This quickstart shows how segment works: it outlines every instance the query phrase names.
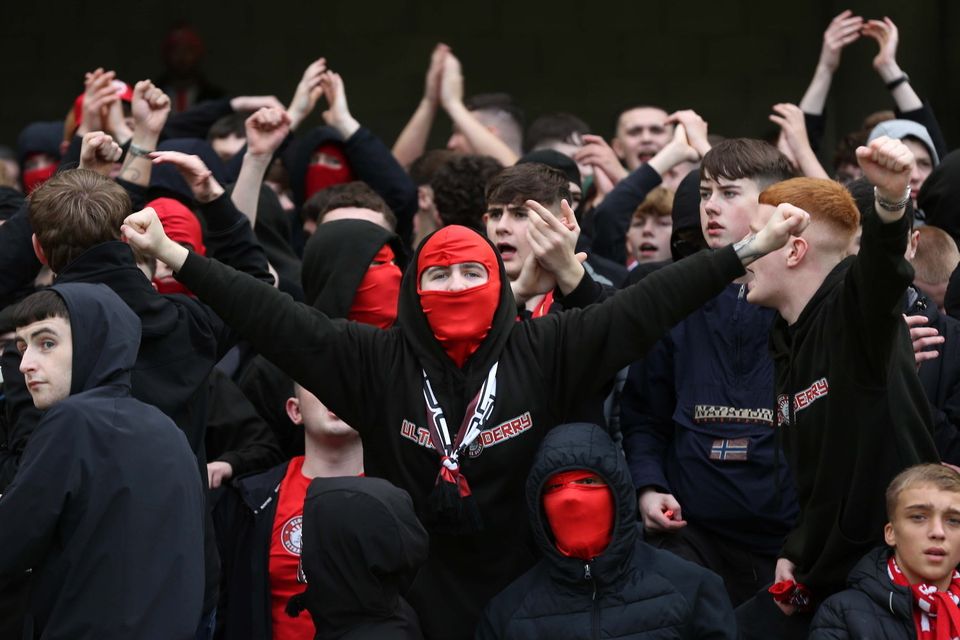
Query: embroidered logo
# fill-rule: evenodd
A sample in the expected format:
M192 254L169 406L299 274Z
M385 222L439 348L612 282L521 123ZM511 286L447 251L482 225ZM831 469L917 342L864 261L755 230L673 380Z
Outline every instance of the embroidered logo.
M804 390L799 392L794 395L794 412L796 413L808 407L816 400L827 395L829 390L828 382L825 377L814 382L811 386Z
M485 449L519 436L532 428L532 417L528 411L517 417L482 431L478 435L467 449L467 455L472 458L478 458ZM408 420L402 420L400 432L401 436L427 449L434 449L429 432L426 428L418 427L412 422Z
M749 438L740 438L738 439L722 439L714 440L711 449L709 456L711 460L724 461L745 461L748 459L749 445Z
M723 422L735 422L739 423L773 425L773 411L769 409L736 408L727 406L705 405L695 405L693 420L696 423Z
M298 515L289 519L283 526L280 533L280 540L283 547L289 554L300 557L302 549L302 515Z
M781 427L789 426L790 422L790 413L789 396L786 394L779 394L777 401L777 425Z

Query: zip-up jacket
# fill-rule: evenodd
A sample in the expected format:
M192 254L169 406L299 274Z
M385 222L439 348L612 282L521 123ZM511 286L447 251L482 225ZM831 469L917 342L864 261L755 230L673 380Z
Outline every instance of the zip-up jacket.
M552 640L618 638L641 640L657 638L733 639L738 636L734 614L720 578L708 570L644 543L637 519L633 486L622 454L606 433L596 425L574 424L557 427L545 439L535 459L526 484L527 509L531 527L543 559L490 602L476 633L476 640L547 638ZM614 497L615 515L610 543L597 558L587 561L562 555L555 546L542 506L542 492L549 478L555 473L582 468L597 473L608 485Z
M777 456L772 406L774 367L767 348L774 312L746 302L743 285L734 284L678 324L642 361L632 365L623 392L621 418L625 450L636 488L652 487L675 496L682 507L683 518L733 543L773 556L780 551L784 538L796 521L798 509L787 462Z

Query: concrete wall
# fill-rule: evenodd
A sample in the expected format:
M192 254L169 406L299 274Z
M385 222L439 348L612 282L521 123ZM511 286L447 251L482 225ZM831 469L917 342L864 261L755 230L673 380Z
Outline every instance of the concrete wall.
M531 118L549 109L577 112L598 132L608 136L617 106L638 102L658 103L669 109L695 107L709 121L712 131L727 135L758 135L771 128L766 119L773 102L799 100L816 63L823 30L832 16L848 6L871 17L890 15L901 28L901 66L909 72L917 89L934 104L949 143L960 139L960 3L943 0L865 0L776 3L765 0L658 2L639 0L576 2L569 0L485 0L433 2L397 0L387 2L292 0L217 2L157 0L124 3L82 0L50 3L5 3L0 21L0 59L6 63L0 113L0 143L13 143L19 130L32 119L60 119L82 87L83 72L99 65L114 68L129 81L160 73L159 43L165 30L178 18L193 22L207 43L207 77L233 93L274 93L287 102L306 63L322 54L344 75L353 113L391 143L419 100L430 49L439 39L451 44L464 64L468 93L496 90L512 92ZM876 45L867 40L853 45L845 52L829 101L828 149L836 135L857 127L864 114L893 105L870 64ZM441 144L449 126L441 119L433 140Z

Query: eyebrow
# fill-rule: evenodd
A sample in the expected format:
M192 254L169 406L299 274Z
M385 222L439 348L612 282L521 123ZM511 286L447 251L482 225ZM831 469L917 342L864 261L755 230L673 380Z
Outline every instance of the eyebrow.
M50 327L41 327L31 333L26 337L30 340L32 340L43 334L50 334L56 337L60 337L58 333L54 329ZM24 340L18 334L16 339Z

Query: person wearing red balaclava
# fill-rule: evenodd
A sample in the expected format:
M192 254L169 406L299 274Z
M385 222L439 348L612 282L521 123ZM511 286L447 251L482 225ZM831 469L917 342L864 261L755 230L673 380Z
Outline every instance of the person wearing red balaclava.
M312 154L306 171L305 182L305 195L307 199L320 190L336 185L346 183L355 179L347 157L343 150L342 145L334 142L328 142L318 146Z
M521 489L538 445L556 425L577 419L582 399L595 396L622 367L642 357L651 345L690 312L717 295L757 257L780 248L810 220L806 214L782 211L748 242L693 256L664 268L599 304L518 323L516 302L495 247L482 235L463 227L446 227L425 238L401 282L397 324L388 330L336 320L218 262L190 252L163 235L159 221L148 211L131 215L123 226L127 241L175 268L178 278L266 358L274 362L361 435L365 470L408 491L431 537L430 556L406 596L420 618L425 637L460 640L472 637L483 604L535 563L533 529L524 525L524 495ZM694 638L701 625L710 626L710 611L701 612L696 598L712 603L727 597L717 577L710 583L681 566L675 612ZM625 490L631 497L614 499L618 508L610 544L598 558L598 570L624 546L619 537L629 507L635 526L636 496L624 466L621 472L625 489L602 469L595 469L616 494ZM584 561L562 556L549 542L553 556L571 561L573 584L584 585ZM550 473L590 467L571 459L566 466L551 466ZM542 207L534 210L544 225L551 213ZM734 637L732 614L727 603L731 630L714 637ZM654 586L669 589L661 576ZM702 585L711 595L697 594Z
M145 205L154 209L158 216L168 237L182 245L187 246L201 255L206 255L206 249L203 243L202 229L198 219L189 208L176 199L170 198L156 198ZM159 262L152 282L157 291L162 294L177 294L194 295L173 277L173 272L163 263Z
M721 579L708 570L645 543L637 516L635 492L625 458L604 429L594 424L578 423L557 426L546 436L534 460L526 485L527 508L535 539L544 558L489 602L476 633L476 640L507 638L699 638L733 639L737 637L736 619Z

